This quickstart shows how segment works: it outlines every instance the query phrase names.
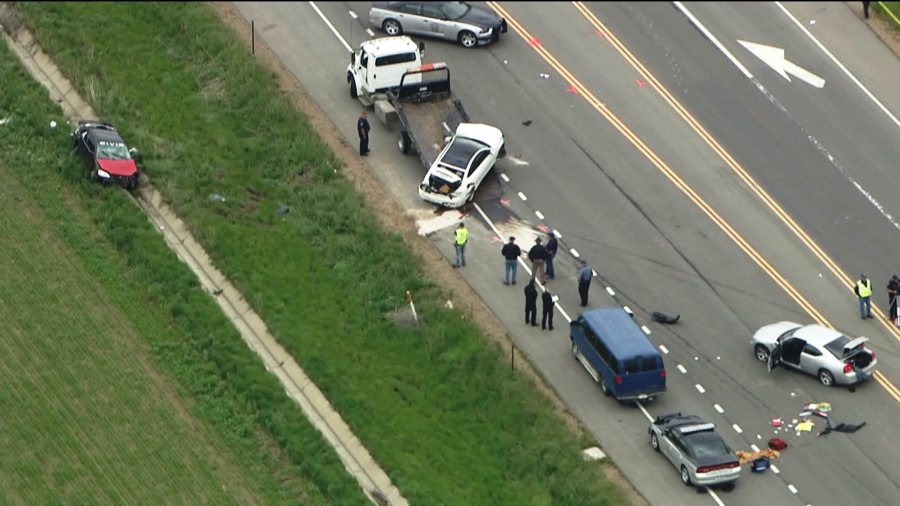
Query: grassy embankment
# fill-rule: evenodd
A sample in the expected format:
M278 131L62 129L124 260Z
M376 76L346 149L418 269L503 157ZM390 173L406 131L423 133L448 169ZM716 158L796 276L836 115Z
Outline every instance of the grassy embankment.
M0 50L0 211L0 273L0 406L0 504L365 504L365 500L325 442L284 395L276 380L265 372L218 309L169 250L124 192L87 184L82 167L69 156L70 136L58 108L2 43ZM276 417L292 434L292 451L308 454L303 458L291 458L265 429ZM255 377L242 383L227 377L225 366L241 372L255 365ZM250 395L267 395L276 401L265 405L247 400ZM50 120L58 121L63 127L51 130Z
M276 336L308 372L409 499L424 504L623 504L617 489L601 479L596 464L583 462L579 452L589 439L571 434L526 379L511 373L499 354L459 312L442 309L443 297L422 277L422 267L396 236L381 230L349 183L338 174L340 164L275 86L274 82L204 4L25 4L19 6L41 42L98 112L119 125L126 137L143 151L148 173L207 249L217 266L239 287ZM147 280L171 315L203 343L209 334L190 308L167 299L185 291L186 280L172 277L167 255L147 255L151 243L159 243L131 218L111 218L105 213L93 213L95 221L130 263L148 269ZM218 372L247 397L285 453L295 460L305 453L278 415L267 407L277 400L257 393L242 376L258 372L241 356L219 353L210 345ZM402 305L407 288L413 290L428 326L413 329L395 324L384 315ZM282 220L274 212L282 204L293 210ZM224 203L207 199L212 192L226 196ZM134 213L126 205L110 215Z

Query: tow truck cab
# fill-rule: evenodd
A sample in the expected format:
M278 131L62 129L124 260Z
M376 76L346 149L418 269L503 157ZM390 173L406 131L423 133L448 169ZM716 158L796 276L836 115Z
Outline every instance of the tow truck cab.
M396 36L374 39L361 43L358 51L351 52L350 63L347 69L347 81L352 98L359 98L366 106L373 105L376 101L384 98L383 93L389 89L398 87L404 73L421 65L424 52L424 43L417 44L408 36Z

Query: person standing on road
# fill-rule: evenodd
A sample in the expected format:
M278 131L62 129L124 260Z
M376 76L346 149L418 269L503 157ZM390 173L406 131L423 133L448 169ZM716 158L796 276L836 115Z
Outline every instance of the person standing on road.
M501 251L501 253L505 259L504 285L516 284L517 266L518 259L521 255L521 250L519 246L514 243L515 239L514 235L509 237L509 242L504 245Z
M887 320L894 320L897 316L897 296L900 291L900 277L897 275L893 275L891 279L887 284L887 288L889 299L888 315Z
M538 295L537 290L534 285L534 279L532 278L525 287L525 322L526 324L530 323L532 327L537 327L537 299Z
M535 245L529 250L528 255L529 260L532 262L532 281L536 277L540 280L541 284L544 284L546 280L545 275L545 263L547 256L547 248L543 245L540 237L535 239Z
M862 1L863 7L864 17L865 19L869 19L869 7L870 1Z
M856 283L854 290L859 300L859 310L862 319L872 318L871 309L871 297L872 293L871 280L868 279L864 272Z
M466 265L465 256L465 249L468 238L468 230L465 228L464 223L460 222L455 232L454 244L456 255L456 261L454 265L454 268L464 267Z
M581 307L586 307L588 303L588 294L593 275L593 269L583 260L580 262L581 266L578 273L578 289L581 301Z
M553 261L558 250L558 243L557 239L553 233L550 233L546 248L547 252L546 265L546 274L549 279L555 279L555 274Z
M553 331L553 317L555 301L549 289L545 289L542 295L542 325L541 323L542 330L546 329L549 323L549 330Z
M369 141L369 136L370 126L367 117L367 112L363 111L358 119L357 128L359 139L359 152L360 156L367 156L370 150L368 145Z

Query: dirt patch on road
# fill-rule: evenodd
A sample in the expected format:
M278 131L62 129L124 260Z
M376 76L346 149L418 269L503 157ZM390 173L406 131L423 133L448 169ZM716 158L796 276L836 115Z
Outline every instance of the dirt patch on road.
M255 56L265 67L274 72L278 83L297 109L307 117L312 127L343 163L343 173L364 198L367 205L383 227L402 236L404 241L423 262L432 280L455 301L468 301L468 305L459 308L478 324L488 338L500 347L506 358L510 358L513 343L505 327L462 277L449 267L449 263L428 239L418 235L415 220L382 196L389 193L365 162L358 157L354 147L348 146L344 138L323 111L264 41L257 37L255 41ZM519 353L518 370L533 382L537 389L545 395L559 416L571 430L580 433L584 432L579 422L543 378ZM211 2L212 6L222 20L233 29L238 38L249 48L251 44L248 23L231 3ZM616 484L635 506L648 504L613 465L598 466L599 471L608 480Z

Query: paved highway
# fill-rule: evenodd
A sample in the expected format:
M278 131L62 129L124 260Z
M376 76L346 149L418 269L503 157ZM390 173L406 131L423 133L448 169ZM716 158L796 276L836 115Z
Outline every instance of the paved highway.
M898 158L897 127L776 4L689 4L685 7L755 76L749 79L672 4L595 4L489 3L511 22L510 32L497 44L473 50L427 40L426 59L450 64L454 87L473 119L503 128L511 157L497 165L496 174L468 213L471 236L468 267L460 271L505 323L517 343L645 497L653 504L894 504L900 490L900 456L893 430L900 398L893 385L900 379L897 333L879 321L860 321L847 282L864 269L875 279L877 303L883 304L882 278L895 270L886 251L898 251L900 232L893 224L891 163ZM716 423L732 448L762 447L775 430L767 423L773 417L795 418L805 401L831 401L835 421L869 422L859 433L819 437L779 432L791 445L775 463L778 471L757 475L745 472L735 490L698 494L681 485L677 472L647 445L645 410L618 405L603 396L571 356L564 319L550 335L522 325L520 289L501 285L502 265L496 236L516 235L525 246L539 230L557 229L568 252L557 259L559 278L550 283L568 314L577 314L574 254L587 259L599 274L591 293L591 306L627 304L666 352L670 392L644 408L653 416L674 411L696 413ZM354 45L369 37L363 32L368 3L316 4L322 16L309 4L237 3L238 7L353 144L359 105L349 98L343 76L348 54L337 34ZM813 378L778 370L770 374L752 356L748 338L758 326L784 319L831 324L850 333L871 336L883 377L854 390L824 388ZM424 220L434 215L414 194L423 170L415 157L401 157L394 144L395 133L373 124L371 165L401 207ZM883 79L899 72L896 60L885 59L861 24L847 29L847 37L871 51L841 50L849 41L830 33L817 33L836 55L875 60L850 69L896 116L898 108ZM825 79L824 88L783 79L739 43L737 39L785 48L787 59ZM791 4L790 11L808 28L811 13L824 25L860 23L840 4L819 9ZM683 314L680 324L665 328L648 322L652 309ZM433 233L434 243L450 257L450 229ZM882 75L867 70L883 60L889 62Z

